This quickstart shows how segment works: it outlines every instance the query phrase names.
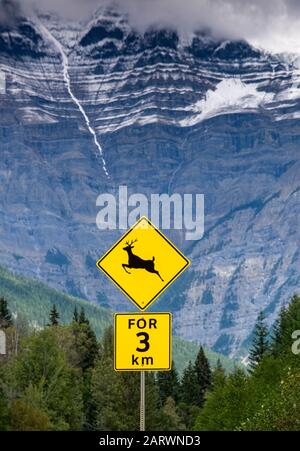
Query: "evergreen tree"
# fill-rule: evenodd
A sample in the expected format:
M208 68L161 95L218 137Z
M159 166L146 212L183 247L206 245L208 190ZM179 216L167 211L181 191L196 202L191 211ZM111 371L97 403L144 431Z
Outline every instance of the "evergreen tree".
M146 402L145 411L145 416L146 430L154 431L158 431L165 430L165 424L164 426L163 415L160 406L159 391L154 374L148 371L145 376L145 398ZM139 382L137 387L139 395ZM140 381L140 375L138 375L139 379Z
M100 344L101 350L100 352L102 356L106 356L112 359L113 359L114 349L114 333L113 328L114 327L110 326L109 327L105 329L103 337Z
M58 326L59 324L59 314L55 305L54 303L50 312L50 316L49 318L50 322L49 322L48 326Z
M180 391L180 398L183 403L191 405L198 405L199 401L199 386L196 373L195 368L191 361L189 361L188 367L184 370L181 382Z
M95 413L95 417L91 426L98 431L116 431L133 430L127 406L127 397L126 388L120 374L114 371L111 358L101 356L96 362L95 366L92 370L91 391Z
M86 319L84 307L83 309L82 307L79 315L78 322L80 324L84 324L88 323L88 320Z
M73 315L73 322L74 322L78 323L79 321L79 316L78 312L77 307L75 307Z
M78 364L83 373L83 404L85 421L84 422L84 430L92 430L96 421L96 413L94 401L91 393L92 389L91 383L92 373L98 353L98 345L96 336L88 320L85 316L84 311L80 312L81 320L75 321L71 325L75 339L75 345L79 358Z
M9 413L8 402L1 387L2 379L0 373L0 431L5 431L9 430L9 421L10 423Z
M278 356L278 354L283 353L292 346L292 340L291 336L294 331L300 329L300 297L295 294L292 298L290 303L287 308L283 307L280 311L278 319L275 321L272 332L270 349L273 356Z
M221 362L218 358L216 366L213 371L212 374L212 383L210 388L211 390L215 390L216 387L223 387L226 382L226 376L224 367L223 367Z
M4 329L12 326L13 324L12 316L8 308L7 302L4 298L0 298L0 328L2 328Z
M214 373L216 371L220 371L225 372L224 368L220 359L219 357L217 360L217 361L216 365L214 369Z
M25 420L29 427L37 427L34 419L28 418L28 423L25 417L39 417L38 422L42 422L46 429L46 415L51 423L51 430L80 430L82 426L82 414L83 410L82 399L82 381L80 373L77 369L70 367L65 352L61 347L57 335L61 329L54 327L37 332L24 341L18 355L11 360L6 368L4 375L4 388L10 397L12 392L17 394L16 399L22 401L18 407L18 411L12 410L13 416L12 420L21 425Z
M138 426L138 410L136 407L139 401L138 386L138 374L133 373L119 373L113 370L113 329L111 325L105 331L102 339L100 345L101 350L93 368L91 370L92 375L91 382L91 388L92 402L94 409L94 418L93 420L94 428L98 430L118 431L125 430L135 430ZM128 406L132 403L135 407L134 414Z
M206 390L210 388L212 383L212 374L211 369L209 363L202 346L201 346L195 361L194 368L196 376L199 389L198 394L198 400L197 404L201 407L204 403L205 395Z
M249 364L250 372L253 371L263 358L268 350L268 329L265 323L265 318L263 312L260 313L257 319L257 322L254 329L254 335L253 339L252 346L249 353Z
M110 326L105 332L100 345L101 350L92 370L91 391L95 415L94 428L98 430L129 431L138 430L139 426L140 379L140 374L135 372L116 372L113 368L113 330ZM153 372L145 374L145 387L146 409L145 413L147 430L164 430L164 422L165 416L160 408L159 391Z
M163 413L165 418L163 419L164 425L164 430L169 431L181 431L186 429L180 416L174 400L172 397L168 397L165 402L165 403L163 407Z
M86 318L84 309L82 308L79 315L75 307L73 318L73 322L72 327L75 338L76 347L80 356L81 356L80 365L83 371L93 367L96 358L99 350L96 335L90 324L89 320Z
M180 387L178 374L174 362L172 362L172 367L171 371L163 372L158 372L157 377L157 382L159 390L160 401L162 406L165 404L166 401L170 396L176 403L179 399L180 391Z
M96 336L89 322L86 323L81 325L83 331L86 337L85 345L86 347L86 353L85 357L83 361L83 370L93 367L98 351L98 345Z
M225 381L221 378L219 379L220 373L217 377L213 389L208 391L207 395L207 399L203 407L200 411L195 423L195 429L202 431L233 431L247 416L247 405L251 398L251 394L247 388L247 376L241 369L237 368L232 372Z
M90 325L89 321L85 318L84 322L73 322L72 327L73 333L75 337L75 343L77 351L80 357L80 366L83 371L93 367L96 358L98 353L98 346L97 339L95 333Z
M276 356L282 343L283 327L284 320L286 316L286 308L282 307L280 310L279 314L274 323L271 330L270 337L270 347L271 353Z

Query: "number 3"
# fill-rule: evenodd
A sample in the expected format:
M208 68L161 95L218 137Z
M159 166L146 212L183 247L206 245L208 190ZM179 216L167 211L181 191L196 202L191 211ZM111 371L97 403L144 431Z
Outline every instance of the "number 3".
M147 352L149 349L150 348L149 339L150 338L148 333L142 332L136 334L138 338L139 337L144 337L144 339L140 340L140 344L144 344L145 345L144 348L136 348L136 351L141 352Z

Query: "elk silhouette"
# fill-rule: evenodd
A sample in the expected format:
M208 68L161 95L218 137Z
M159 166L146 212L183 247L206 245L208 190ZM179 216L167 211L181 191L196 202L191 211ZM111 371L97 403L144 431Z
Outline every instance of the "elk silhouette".
M128 253L128 260L129 258L128 264L122 264L122 266L127 273L132 274L125 268L134 269L144 269L149 272L158 275L161 280L164 281L157 270L155 270L154 265L155 257L153 256L152 260L145 260L134 254L133 255L132 249L134 248L133 244L138 241L137 239L132 241L131 242L130 244L128 240L126 243L126 247L122 249Z

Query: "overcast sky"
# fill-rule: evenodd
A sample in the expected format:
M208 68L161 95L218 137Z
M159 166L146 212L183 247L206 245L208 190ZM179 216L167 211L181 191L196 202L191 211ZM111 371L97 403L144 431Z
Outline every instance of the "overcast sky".
M242 38L257 46L276 52L291 52L300 53L300 0L21 0L22 7L32 11L34 4L43 10L51 9L59 12L62 16L71 13L78 18L86 18L101 5L109 3L119 3L119 10L128 15L132 25L142 31L153 25L171 26L184 33L189 33L196 29L210 28L216 36L231 39L238 39ZM0 0L3 4L9 0ZM1 17L5 16L2 9Z

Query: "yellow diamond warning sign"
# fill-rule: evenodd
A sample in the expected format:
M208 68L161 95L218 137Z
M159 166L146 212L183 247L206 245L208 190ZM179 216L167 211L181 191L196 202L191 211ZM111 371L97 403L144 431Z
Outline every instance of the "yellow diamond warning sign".
M121 238L97 263L97 267L103 271L123 292L128 298L134 302L139 309L144 310L149 307L152 302L186 269L189 264L189 260L154 226L146 217L142 217L131 229L124 234Z
M116 371L166 371L171 369L171 313L138 313L134 314L126 313L115 314L114 341L115 352L114 353L114 367Z

